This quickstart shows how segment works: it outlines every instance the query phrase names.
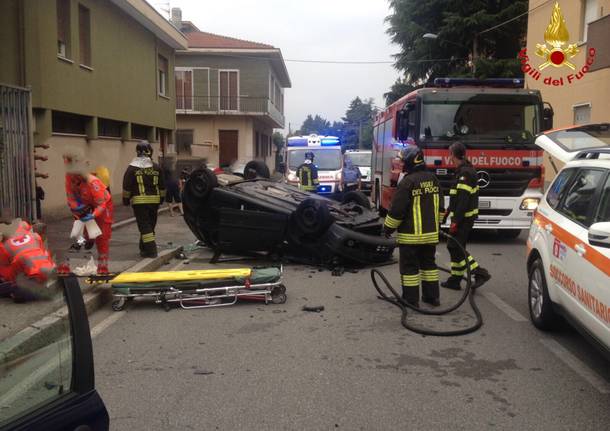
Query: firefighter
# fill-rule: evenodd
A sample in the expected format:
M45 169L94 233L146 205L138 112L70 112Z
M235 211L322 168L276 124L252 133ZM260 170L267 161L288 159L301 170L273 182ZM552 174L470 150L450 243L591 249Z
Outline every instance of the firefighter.
M83 222L94 220L102 233L94 240L98 253L97 275L108 275L109 245L112 234L112 228L114 208L112 198L107 188L100 179L90 172L89 165L76 154L64 154L64 161L66 168L65 186L68 204L74 218ZM90 242L87 234L86 239Z
M297 169L296 174L299 180L299 188L304 191L308 192L315 193L319 184L318 175L318 169L314 162L314 152L305 152L305 159L304 163L300 165Z
M20 219L13 219L11 211L6 208L0 210L0 297L11 297L15 303L25 302L38 299L47 296L43 290L45 283L54 275L56 268L52 258L39 234L34 231L31 225Z
M144 140L139 143L136 148L136 156L131 162L124 175L123 184L123 204L127 206L131 204L140 234L140 256L145 257L157 257L157 249L155 231L159 206L164 202L165 193L164 178L159 166L152 162L153 150L150 144Z
M454 184L450 191L450 204L444 219L450 218L450 227L449 232L461 246L452 241L447 241L447 247L451 257L451 274L447 281L440 283L443 287L456 290L461 290L460 282L467 273L467 266L469 266L471 273L475 277L471 288L479 288L492 277L487 270L481 267L471 255L464 256L462 248L466 249L467 242L478 214L478 199L479 191L477 173L473 166L466 158L466 147L460 142L456 142L450 146L450 153L452 162L456 167Z
M408 303L417 307L419 303L419 293L420 281L422 288L422 301L434 306L440 305L439 296L439 274L435 260L436 246L439 241L440 222L443 212L442 205L442 195L439 182L433 173L426 171L423 153L417 146L409 145L401 151L400 156L403 162L403 171L405 175L399 184L384 222L384 229L387 237L398 229L398 241L400 253L400 267L402 291L402 297Z

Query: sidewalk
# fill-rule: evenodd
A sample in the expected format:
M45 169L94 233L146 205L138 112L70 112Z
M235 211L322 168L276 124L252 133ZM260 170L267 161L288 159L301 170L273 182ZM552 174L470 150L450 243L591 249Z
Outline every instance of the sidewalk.
M143 260L139 254L139 233L135 222L120 224L132 217L131 209L127 207L116 208L115 217L115 227L118 221L119 227L113 228L113 234L110 246L110 254L109 269L113 272L123 271ZM40 301L24 304L14 304L11 299L0 298L0 341L30 325L42 318L56 311L63 304L53 301ZM73 223L71 219L65 219L47 224L47 239L50 250L59 262L68 255L72 269L87 261L92 254L96 258L95 246L91 251L68 252L71 241L69 236ZM160 252L193 243L196 239L182 218L178 216L170 217L167 211L160 212L156 231L157 243ZM106 288L86 286L82 284L83 290L89 292Z

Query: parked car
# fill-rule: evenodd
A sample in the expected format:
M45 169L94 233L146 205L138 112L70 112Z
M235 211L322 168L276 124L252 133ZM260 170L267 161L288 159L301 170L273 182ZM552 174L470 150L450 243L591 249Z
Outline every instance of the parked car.
M536 143L556 159L566 164L556 177L536 211L534 221L529 233L527 267L529 278L528 296L531 320L535 326L541 329L554 329L559 315L564 316L605 352L610 355L610 123L574 127L548 132L537 138Z
M259 173L258 178L246 180L240 177L222 174L217 176L207 169L198 170L192 174L185 187L183 198L186 222L197 238L216 251L237 253L264 252L287 256L302 262L331 265L346 264L374 264L391 260L395 245L393 241L382 237L382 223L377 215L367 206L368 198L354 191L351 199L341 203L313 194L301 191L297 187L268 179L268 170L263 169L259 162L254 170Z
M345 152L345 156L350 158L354 166L358 167L361 174L361 180L362 188L363 192L370 195L372 188L372 174L371 170L372 156L372 150L349 150Z

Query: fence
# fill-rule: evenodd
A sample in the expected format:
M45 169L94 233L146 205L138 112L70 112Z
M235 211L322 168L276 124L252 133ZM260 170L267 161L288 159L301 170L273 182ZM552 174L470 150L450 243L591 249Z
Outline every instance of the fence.
M263 115L268 115L275 121L283 126L285 121L284 116L280 110L272 102L268 97L236 96L177 96L176 101L176 110L177 114L196 113L234 114Z
M35 220L35 192L33 164L33 149L32 128L31 95L29 90L12 86L0 85L0 208L10 208L15 216L30 220Z

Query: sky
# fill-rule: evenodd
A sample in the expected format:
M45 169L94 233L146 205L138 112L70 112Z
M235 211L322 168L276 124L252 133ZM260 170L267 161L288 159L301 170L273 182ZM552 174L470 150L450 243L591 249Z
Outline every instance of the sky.
M392 54L398 53L398 47L390 42L384 19L390 12L387 0L230 0L214 1L192 0L169 0L170 7L181 7L183 21L191 21L203 31L269 44L281 49L284 59L350 61L393 61ZM331 121L341 120L351 100L358 96L362 98L373 98L376 106L384 107L383 93L387 92L400 74L389 64L367 65L314 64L286 62L292 83L292 88L286 90L285 101L286 130L289 122L293 131L298 129L308 114L319 114ZM157 8L167 8L167 0L147 0Z

